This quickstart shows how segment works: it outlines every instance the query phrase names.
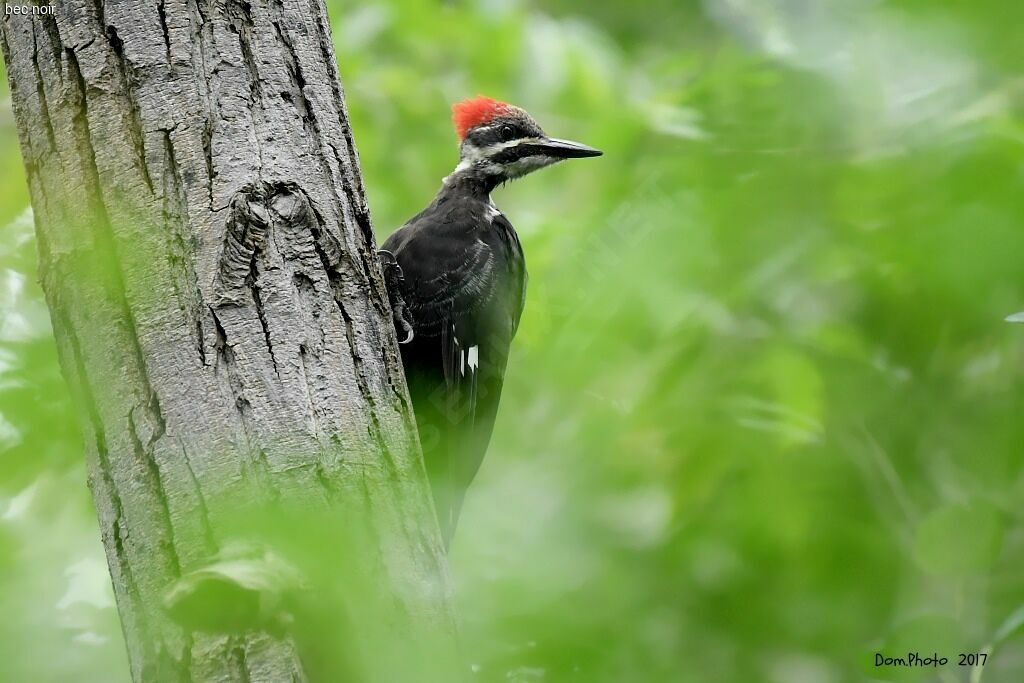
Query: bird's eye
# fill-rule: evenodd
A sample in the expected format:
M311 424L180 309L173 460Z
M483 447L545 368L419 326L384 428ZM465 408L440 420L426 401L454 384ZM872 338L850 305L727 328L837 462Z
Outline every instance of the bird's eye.
M499 131L500 136L503 141L508 141L512 140L515 136L515 129L510 125L506 124L502 125Z

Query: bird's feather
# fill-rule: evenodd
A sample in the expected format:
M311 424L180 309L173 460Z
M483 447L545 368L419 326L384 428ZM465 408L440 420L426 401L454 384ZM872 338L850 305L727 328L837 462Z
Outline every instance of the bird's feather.
M438 516L446 545L451 541L466 489L478 471L491 436L499 402L510 345L523 311L526 273L521 245L510 223L487 202L436 202L388 239L383 248L393 253L404 274L402 296L410 311L415 331L413 341L400 347Z

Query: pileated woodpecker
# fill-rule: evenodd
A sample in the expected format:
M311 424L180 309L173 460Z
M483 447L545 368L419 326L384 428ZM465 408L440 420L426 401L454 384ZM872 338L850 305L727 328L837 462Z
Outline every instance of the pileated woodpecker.
M393 305L405 372L445 546L450 545L466 489L478 471L490 438L501 393L509 350L523 311L527 274L520 241L510 222L495 206L489 194L499 185L565 159L598 156L602 152L578 143L548 137L532 117L520 108L482 96L453 105L453 120L460 139L460 161L429 205L385 241L380 256Z

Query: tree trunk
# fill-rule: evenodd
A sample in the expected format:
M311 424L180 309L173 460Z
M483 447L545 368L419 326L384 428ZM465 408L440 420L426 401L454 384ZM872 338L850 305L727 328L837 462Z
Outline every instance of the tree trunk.
M235 629L172 619L168 594L221 558L238 529L238 510L328 510L339 527L301 529L326 549L342 546L356 536L369 540L355 564L363 576L384 584L393 607L380 632L440 633L447 649L453 631L446 572L405 388L323 0L64 0L50 14L6 17L0 32L36 220L41 272L65 374L83 407L89 474L135 680L289 681L314 679L298 638L280 614ZM394 680L395 665L348 661L356 679ZM366 648L367 624L324 623L345 633L348 648Z

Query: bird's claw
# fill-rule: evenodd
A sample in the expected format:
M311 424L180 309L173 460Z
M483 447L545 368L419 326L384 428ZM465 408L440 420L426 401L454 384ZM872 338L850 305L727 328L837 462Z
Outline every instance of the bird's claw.
M402 269L393 253L386 250L379 250L377 254L381 267L392 311L394 328L399 339L399 344L405 344L411 342L414 337L414 331L409 311L402 295L404 276Z

